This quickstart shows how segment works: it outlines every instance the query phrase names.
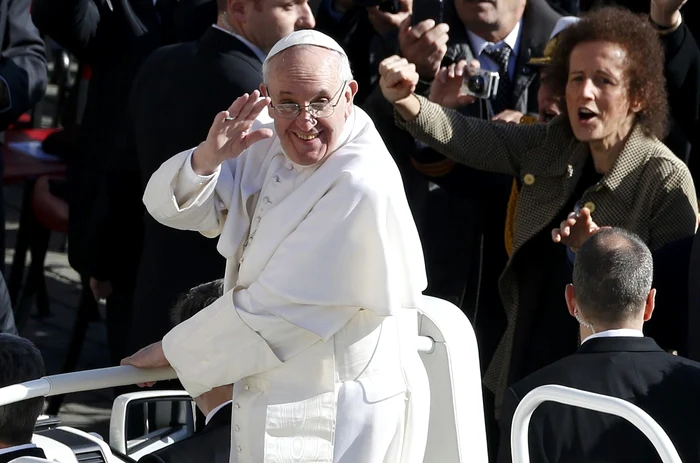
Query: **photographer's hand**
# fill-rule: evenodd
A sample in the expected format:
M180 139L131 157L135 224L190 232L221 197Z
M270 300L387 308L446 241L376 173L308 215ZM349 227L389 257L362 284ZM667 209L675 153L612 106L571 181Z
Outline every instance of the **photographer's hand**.
M463 60L446 67L441 68L437 74L432 84L429 100L442 106L453 109L473 103L476 99L472 96L466 95L462 90L462 84L464 75L468 75L467 61ZM478 69L479 65L478 61L474 60L469 66Z
M383 11L377 6L367 8L368 14L368 18L373 27L378 34L382 35L392 30L399 28L405 19L410 16L411 12L412 2L409 0L398 0L399 11L394 13Z
M433 79L438 71L443 58L446 55L449 27L446 23L437 24L431 19L425 20L412 27L410 15L400 25L399 40L401 55L415 65L421 79L429 81Z

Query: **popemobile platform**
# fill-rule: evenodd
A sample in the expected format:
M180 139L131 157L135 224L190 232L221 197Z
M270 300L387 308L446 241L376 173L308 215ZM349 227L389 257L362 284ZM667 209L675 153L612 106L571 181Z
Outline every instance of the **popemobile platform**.
M467 318L456 306L443 300L425 296L417 327L419 352L429 375L431 394L431 408L428 440L424 463L488 463L478 350L475 335ZM145 455L184 439L194 432L195 404L185 391L143 391L120 395L113 403L108 437L63 425L55 416L41 416L32 441L44 450L48 460L26 457L15 459L11 463L111 463L134 462ZM679 455L663 429L641 409L624 400L555 385L546 385L533 390L520 403L513 418L513 432L511 442L514 463L529 463L527 431L532 413L544 401L553 401L620 416L637 426L654 445L664 463L682 463ZM121 366L54 375L0 389L0 406L36 397L45 397L175 378L173 369L142 370L129 366ZM129 420L130 434L127 440L127 419L136 411L144 417L140 425L143 432L137 437L133 436L133 419Z

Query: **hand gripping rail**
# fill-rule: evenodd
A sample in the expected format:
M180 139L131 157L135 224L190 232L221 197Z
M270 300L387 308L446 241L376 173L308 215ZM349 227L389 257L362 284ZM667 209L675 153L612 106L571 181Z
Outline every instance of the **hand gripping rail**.
M559 385L545 385L534 389L523 398L516 409L513 418L511 436L512 463L530 463L528 441L528 431L531 418L536 408L544 402L551 401L614 415L624 418L639 429L650 440L661 457L663 463L682 463L678 453L668 436L658 423L645 412L630 402L614 397L593 393Z
M0 406L38 397L46 397L84 391L172 379L177 377L175 371L170 367L154 369L141 369L131 366L113 367L54 375L23 383L0 388Z

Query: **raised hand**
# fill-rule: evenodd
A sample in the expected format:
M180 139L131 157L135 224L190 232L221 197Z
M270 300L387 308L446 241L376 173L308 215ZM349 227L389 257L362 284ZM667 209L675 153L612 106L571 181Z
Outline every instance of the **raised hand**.
M214 172L223 161L237 157L245 150L258 141L272 137L274 133L269 129L250 130L255 120L261 112L270 102L270 98L260 98L260 92L256 90L249 95L245 94L236 99L227 111L223 111L217 114L209 131L207 138L194 152L192 166L194 171L200 175L208 175Z
M585 240L599 231L607 227L599 227L592 219L590 209L583 207L579 213L573 212L568 215L567 219L561 222L560 227L552 230L552 238L555 243L561 243L569 247L575 252L578 250Z
M430 19L421 22L412 27L410 15L400 24L399 41L401 54L409 61L415 64L420 77L429 81L433 79L440 67L442 60L446 53L447 49L449 26L444 23L436 24L434 20Z
M379 82L381 91L384 96L390 103L395 104L404 100L413 94L419 79L415 64L410 63L404 58L394 55L382 61L379 66L380 81Z
M653 22L663 27L671 27L677 24L680 18L680 8L685 4L687 0L651 0L650 12L650 16Z
M432 84L429 98L431 101L448 108L454 109L473 103L475 98L462 92L462 85L464 77L468 72L467 62L462 60L449 66L441 68L438 72ZM475 69L479 67L479 62L475 60L469 65Z

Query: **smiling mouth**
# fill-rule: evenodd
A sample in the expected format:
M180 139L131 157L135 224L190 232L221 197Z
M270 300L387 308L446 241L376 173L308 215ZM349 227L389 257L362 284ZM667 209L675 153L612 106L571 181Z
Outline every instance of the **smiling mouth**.
M318 138L319 133L308 135L306 135L295 133L296 136L302 140L307 141L309 141Z

